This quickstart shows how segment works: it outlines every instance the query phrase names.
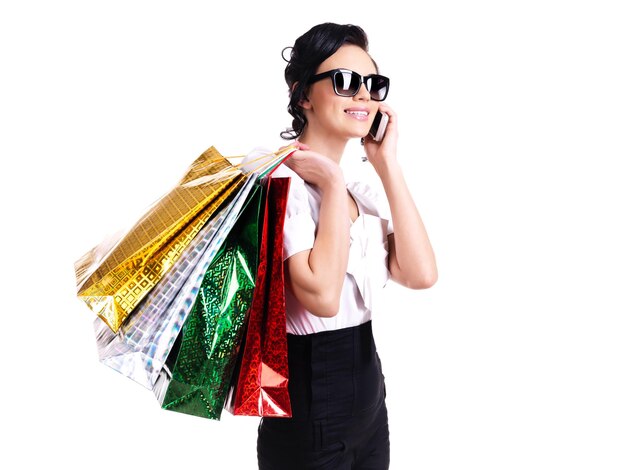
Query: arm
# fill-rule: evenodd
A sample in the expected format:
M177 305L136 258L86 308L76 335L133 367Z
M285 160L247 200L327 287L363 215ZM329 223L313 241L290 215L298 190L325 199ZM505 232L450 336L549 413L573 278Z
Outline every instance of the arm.
M285 279L296 298L306 310L317 316L330 317L335 316L339 309L339 301L345 277L348 259L350 222L347 195L343 176L338 166L328 158L309 152L297 151L289 160L287 164L306 181L319 187L322 193L318 224L314 245L312 249L297 253L285 261Z
M389 236L389 268L392 279L404 286L414 289L422 289L432 287L437 280L438 275L434 253L425 228L408 188L405 179L397 162L390 162L389 164L381 168L379 173L388 199L394 224L394 233Z
M438 275L435 256L422 220L411 195L396 157L397 137L397 115L387 106L381 103L380 110L387 113L390 117L385 136L382 142L378 143L368 138L365 145L367 155L375 170L381 179L389 204L394 225L394 234L389 235L389 269L392 279L400 284L413 289L422 289L431 287L437 281Z

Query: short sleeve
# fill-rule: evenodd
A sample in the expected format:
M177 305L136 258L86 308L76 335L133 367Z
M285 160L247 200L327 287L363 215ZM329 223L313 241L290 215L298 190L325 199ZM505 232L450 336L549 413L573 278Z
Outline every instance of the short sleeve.
M283 260L287 259L296 253L307 250L312 249L315 241L316 225L311 210L309 199L309 193L303 180L294 172L282 165L274 173L274 177L290 177L291 179L286 209L283 233Z
M368 214L375 216L387 221L387 235L394 233L394 228L389 205L384 193L385 192L379 192L370 185L364 182L350 182L347 186L351 194L358 199L361 205Z

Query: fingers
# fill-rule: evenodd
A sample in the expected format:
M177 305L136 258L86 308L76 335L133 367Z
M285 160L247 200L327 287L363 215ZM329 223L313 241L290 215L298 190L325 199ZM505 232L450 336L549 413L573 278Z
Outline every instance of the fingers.
M391 117L395 117L396 115L395 111L388 105L382 102L379 105L379 110L387 114Z
M280 147L279 150L282 150L290 146L294 146L301 150L309 150L310 148L309 146L296 140L290 144Z
M289 157L283 160L283 165L284 165L291 169L295 171L294 168L294 163L293 158L294 154L292 153ZM295 151L294 153L296 153Z
M310 150L310 147L307 145L298 141L295 141L293 144L300 150Z
M397 115L395 111L392 108L385 104L381 103L379 107L379 110L384 113L388 115L389 117L388 125L390 125L395 126L397 121Z
M398 127L398 117L396 112L389 106L387 104L381 103L379 107L379 111L386 113L389 117L387 125L387 129L383 141L388 140L388 137L393 135L397 139Z
M279 151L281 151L291 146L294 146L300 150L310 150L310 147L298 141L294 141L293 143L286 145L283 146L279 148Z
M284 160L284 164L301 176L302 171L305 171L305 167L310 165L309 158L314 155L313 152L309 151L307 146L303 145L302 149L293 151L288 159ZM299 145L298 148L302 148Z
M318 153L311 150L306 145L302 144L301 150L295 150L289 159L284 162L289 165L288 166L293 169L297 166L299 171L315 171L314 168L327 168L333 166L338 166L337 164L328 158Z

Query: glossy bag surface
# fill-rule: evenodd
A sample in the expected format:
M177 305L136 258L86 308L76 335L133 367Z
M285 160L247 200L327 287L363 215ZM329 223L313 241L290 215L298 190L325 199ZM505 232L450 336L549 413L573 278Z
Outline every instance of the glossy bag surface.
M78 297L115 332L119 330L125 319L174 264L201 229L227 198L243 184L244 176L241 170L232 165L212 146L195 160L183 178L170 192L153 204L140 220L124 235L114 243L96 246L75 263Z
M179 334L193 306L206 272L240 215L257 181L257 175L252 174L248 176L243 188L213 216L181 256L177 263L131 313L116 334L98 317L94 322L98 352L101 362L146 387L152 389Z
M163 408L212 419L219 419L227 393L242 337L245 323L252 301L258 258L258 231L261 188L257 186L253 190L239 219L229 234L222 247L206 272L193 308L159 377L154 390Z
M253 300L248 322L244 348L241 355L239 369L232 386L227 407L234 415L245 415L269 417L291 417L291 409L288 391L288 366L284 280L282 252L283 246L283 229L290 178L269 178L267 182L267 196L264 210L262 235L259 253L259 266Z

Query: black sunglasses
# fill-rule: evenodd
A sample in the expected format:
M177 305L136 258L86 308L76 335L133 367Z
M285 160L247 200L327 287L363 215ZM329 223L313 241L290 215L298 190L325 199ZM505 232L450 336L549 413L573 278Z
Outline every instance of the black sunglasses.
M366 88L370 94L371 99L375 101L383 101L387 96L389 88L389 78L378 74L374 74L363 76L353 71L345 69L334 69L329 71L315 75L309 80L309 84L312 84L327 77L331 77L335 94L340 96L347 97L355 96L360 90L361 84L365 84Z

